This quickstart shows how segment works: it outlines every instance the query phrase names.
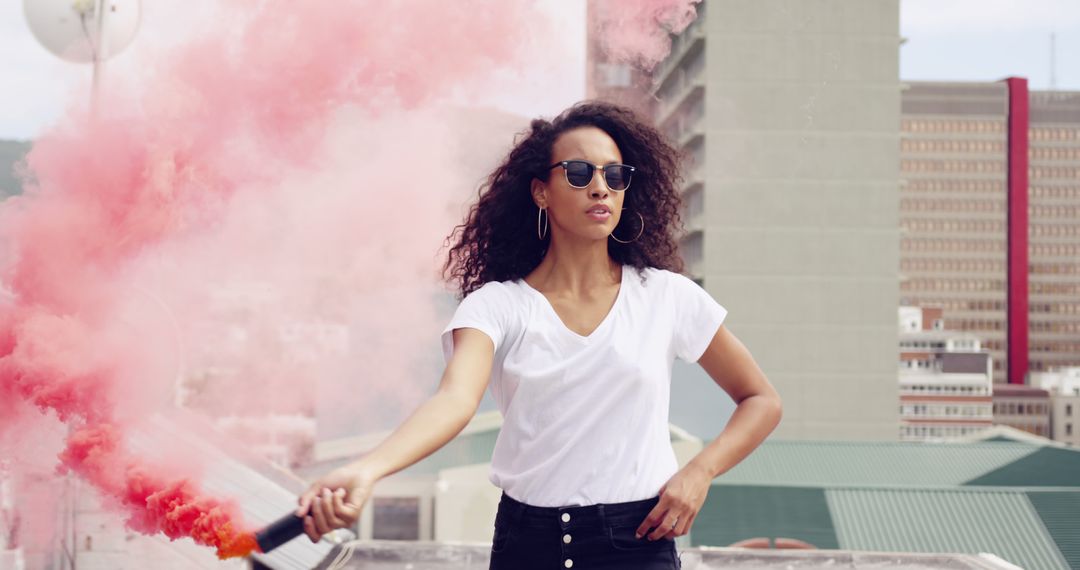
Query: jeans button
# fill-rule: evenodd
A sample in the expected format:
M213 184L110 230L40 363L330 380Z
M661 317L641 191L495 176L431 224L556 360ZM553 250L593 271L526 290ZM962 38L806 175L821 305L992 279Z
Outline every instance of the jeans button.
M564 534L563 537L563 541L566 545L570 543L572 539L570 534Z
M570 569L568 568L572 568L573 564L573 563L572 559L566 559L564 563L564 567Z
M569 513L563 513L561 517L562 522L566 523L570 522L571 517Z

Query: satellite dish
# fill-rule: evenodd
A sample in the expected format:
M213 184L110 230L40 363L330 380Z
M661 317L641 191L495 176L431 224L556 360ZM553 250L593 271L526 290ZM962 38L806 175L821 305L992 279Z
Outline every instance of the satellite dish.
M141 0L23 0L24 10L30 29L38 41L49 51L65 60L78 63L96 63L104 61L127 47L134 38L141 19Z

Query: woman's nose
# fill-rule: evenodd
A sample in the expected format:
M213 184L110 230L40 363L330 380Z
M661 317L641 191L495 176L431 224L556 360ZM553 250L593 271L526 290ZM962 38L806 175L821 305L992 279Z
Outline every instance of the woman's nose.
M593 179L590 183L589 187L589 195L593 197L601 197L607 195L608 189L603 176L603 170L597 169Z

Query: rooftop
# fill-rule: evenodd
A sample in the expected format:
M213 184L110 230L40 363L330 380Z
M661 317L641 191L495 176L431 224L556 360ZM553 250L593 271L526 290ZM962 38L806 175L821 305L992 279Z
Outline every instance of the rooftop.
M924 554L827 550L808 551L794 550L766 550L723 548L679 548L683 570L783 569L788 570L884 569L899 570L1019 570L1019 568L991 554ZM474 544L405 543L389 541L367 541L349 543L343 547L337 547L316 569L330 569L339 554L344 560L338 568L381 570L408 568L412 570L486 570L488 566L490 544Z

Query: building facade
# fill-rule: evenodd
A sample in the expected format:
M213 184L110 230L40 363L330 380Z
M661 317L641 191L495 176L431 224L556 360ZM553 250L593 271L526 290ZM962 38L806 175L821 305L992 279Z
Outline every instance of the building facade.
M1050 438L1050 422L1051 406L1049 391L1031 386L1008 383L998 383L994 385L993 402L993 425L1004 425L1039 436Z
M1050 395L1050 439L1075 447L1080 447L1080 367L1067 367L1061 369L1045 372L1033 373L1031 379L1032 386L1047 391Z
M940 306L944 311L944 328L976 334L992 356L994 381L1005 381L1007 318L1007 208L1008 89L1005 83L943 83L909 82L903 94L900 221L901 233L900 287L902 304Z
M1080 159L1080 92L1028 92L1024 79L1014 78L996 82L910 82L904 86L901 150L901 301L915 305L933 304L944 308L946 328L972 332L981 338L993 357L995 382L1023 383L1028 372L1080 364Z
M1041 372L1066 367L1080 366L1080 92L1033 91L1030 95L1030 305L1030 371Z
M784 400L785 416L773 435L783 438L830 439L896 439L898 422L895 371L898 244L899 9L896 1L867 2L852 0L830 3L829 17L823 17L820 4L798 0L708 0L698 5L699 18L674 40L670 56L653 71L658 126L689 158L684 189L686 234L681 245L689 274L732 311L728 325L747 345Z
M900 321L900 358L899 379L900 401L900 440L905 441L929 441L968 436L992 427L992 365L990 355L982 350L980 340L972 335L944 330L941 308L900 307L899 311Z

